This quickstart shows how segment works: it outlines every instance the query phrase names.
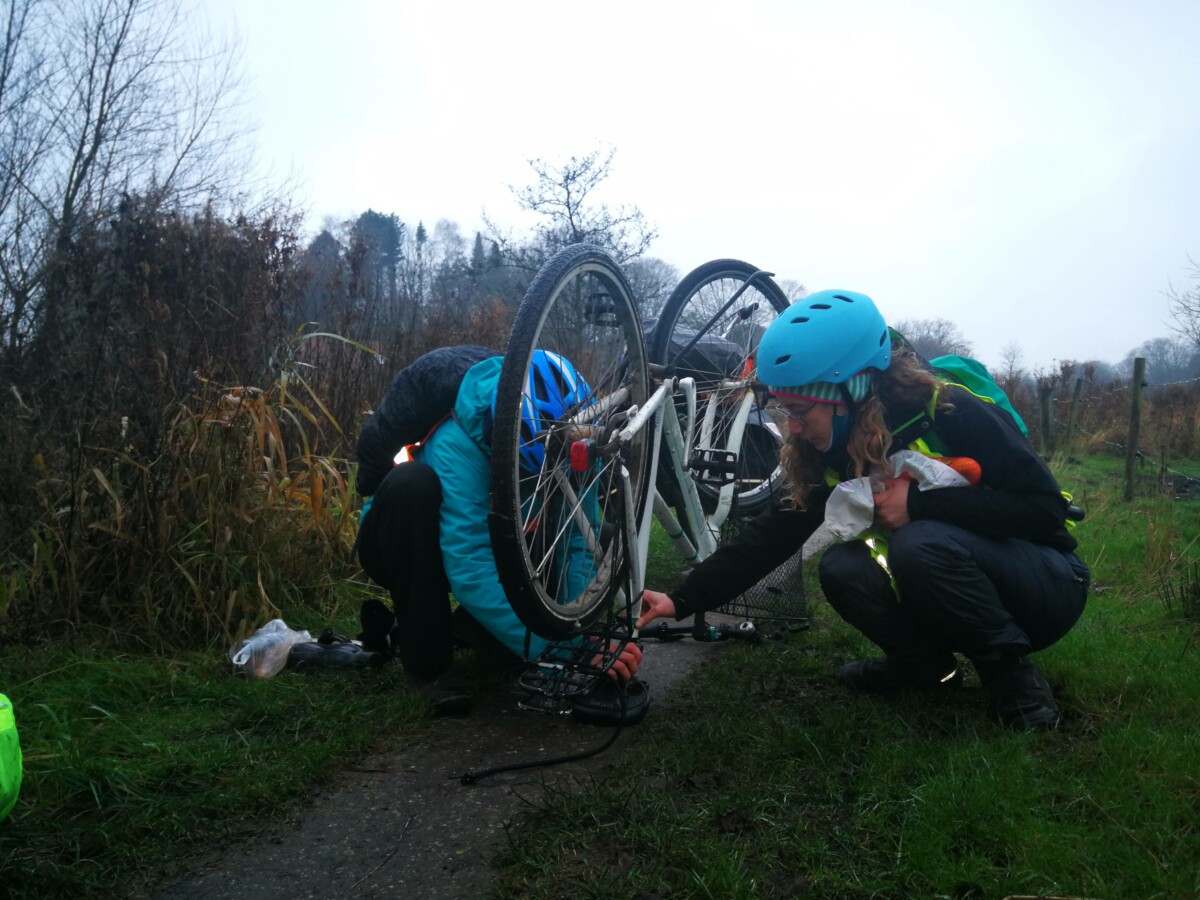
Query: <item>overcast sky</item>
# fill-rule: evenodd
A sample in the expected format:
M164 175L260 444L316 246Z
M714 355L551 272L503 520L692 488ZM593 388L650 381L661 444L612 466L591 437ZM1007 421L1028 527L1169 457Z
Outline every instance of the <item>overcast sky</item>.
M482 227L481 213L514 227L525 224L507 187L531 182L530 157L557 163L595 149L616 148L613 170L599 198L613 206L636 205L660 232L649 252L685 272L711 258L738 257L816 290L835 287L872 294L888 320L947 317L956 323L984 362L997 364L1006 345L1019 344L1027 366L1048 367L1060 358L1117 361L1142 341L1170 334L1165 288L1185 286L1189 254L1200 262L1200 13L1197 0L1052 0L861 2L850 0L605 0L596 3L559 0L200 0L215 25L237 29L245 57L260 162L276 177L294 174L314 231L325 216L350 217L372 207L409 223L455 220L468 238Z

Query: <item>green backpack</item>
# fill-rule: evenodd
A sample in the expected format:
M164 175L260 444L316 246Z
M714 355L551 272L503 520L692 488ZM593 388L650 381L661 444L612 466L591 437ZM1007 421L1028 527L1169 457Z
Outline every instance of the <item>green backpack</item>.
M984 365L975 359L959 355L943 355L930 360L930 364L935 374L947 381L961 386L983 401L992 403L1006 411L1023 434L1028 438L1028 428L1004 392L994 380ZM896 429L895 436L903 445L934 452L938 454L945 449L935 434L931 432L937 397L936 392L928 408ZM1062 495L1068 503L1068 512L1065 524L1068 529L1073 529L1085 514L1082 508L1072 503L1073 497L1070 492L1062 491Z
M929 361L936 374L963 387L982 400L993 403L1007 411L1023 434L1028 438L1028 428L1004 392L995 381L983 364L972 358L959 355L943 355Z
M1028 428L1003 391L980 362L972 358L958 355L943 355L929 361L933 373L947 383L958 385L982 401L991 403L1006 411L1023 434L1028 437ZM936 389L927 408L894 429L893 438L902 445L934 455L944 455L945 447L933 430L938 394Z
M23 773L22 758L12 704L6 695L0 692L0 821L4 820L16 804Z

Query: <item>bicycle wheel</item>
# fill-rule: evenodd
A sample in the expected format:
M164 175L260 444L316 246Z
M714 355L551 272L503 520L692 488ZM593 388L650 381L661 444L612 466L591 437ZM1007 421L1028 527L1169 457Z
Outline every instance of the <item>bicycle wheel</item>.
M615 262L597 247L575 244L559 252L543 266L522 301L508 343L497 392L493 430L491 541L500 579L516 615L536 634L555 641L580 634L612 607L616 597L632 598L630 553L636 552L636 536L629 533L625 516L631 505L634 521L638 521L644 504L650 434L643 428L626 442L615 438L634 407L644 405L650 388L641 326L628 283ZM554 421L539 420L533 429L521 409L535 351L556 352L570 361L584 380L581 399ZM530 443L545 447L538 472L530 471ZM629 492L623 488L623 472L628 473Z
M727 449L729 428L735 420L742 393L719 395L716 388L723 381L749 375L761 333L790 302L771 276L748 263L733 259L718 259L700 266L684 277L669 298L648 339L650 361L696 379L699 399L696 428L704 421L706 403L718 403L708 444L710 448ZM739 446L736 479L739 512L750 516L768 505L782 478L778 455L784 437L757 405L751 411ZM705 512L712 513L718 504L719 489L699 481L697 487Z

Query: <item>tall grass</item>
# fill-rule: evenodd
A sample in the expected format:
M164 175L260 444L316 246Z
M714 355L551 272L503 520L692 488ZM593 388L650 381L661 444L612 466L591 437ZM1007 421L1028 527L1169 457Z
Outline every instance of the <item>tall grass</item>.
M301 366L292 353L283 358L274 381L264 388L221 384L197 375L195 391L174 410L157 456L146 459L121 446L87 448L90 466L81 479L39 460L38 500L42 511L31 531L32 553L6 562L0 581L0 618L32 630L90 623L108 628L114 637L157 645L189 646L218 637L233 637L277 614L281 606L326 598L347 572L345 562L354 540L356 498L348 463L324 450L345 446L346 438L304 378ZM299 334L293 348L314 336Z

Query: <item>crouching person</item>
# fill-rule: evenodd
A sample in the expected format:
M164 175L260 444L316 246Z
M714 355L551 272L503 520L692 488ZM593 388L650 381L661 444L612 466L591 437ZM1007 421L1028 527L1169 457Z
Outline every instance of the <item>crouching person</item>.
M356 549L367 576L391 593L392 609L377 601L366 601L362 611L364 647L397 656L412 684L427 698L438 716L468 713L474 701L453 667L454 646L470 646L486 666L514 670L545 652L549 642L528 632L509 604L498 577L489 534L492 417L502 358L484 347L463 346L432 351L398 374L362 431L358 446L360 491L365 497ZM554 419L571 406L590 399L578 393L588 387L569 361L554 353L536 351L530 369L527 396L539 398L539 414ZM630 642L623 649L609 674L634 689L642 651ZM530 420L527 433L533 437L522 453L522 461L541 459L534 451L541 423ZM408 450L411 460L393 465L393 458L402 447L418 442ZM612 683L604 679L600 690L614 690ZM452 611L449 592L460 605Z
M884 479L874 497L874 525L887 547L858 540L830 547L820 561L820 582L831 607L881 649L884 656L848 663L839 677L850 688L867 693L952 689L963 682L956 653L971 659L998 720L1016 729L1055 727L1061 718L1049 684L1028 657L1062 639L1082 613L1091 576L1065 526L1068 506L1055 479L1006 411L953 383L943 381L892 335L870 297L854 292L824 291L791 305L766 330L757 353L758 376L772 394L771 410L786 439L782 457L793 494L789 508L772 510L750 523L737 542L721 548L669 594L646 590L639 628L660 616L682 617L722 605L795 553L824 520L825 506L836 483L886 470L886 458L902 449L977 462L976 485L920 491L906 478Z

